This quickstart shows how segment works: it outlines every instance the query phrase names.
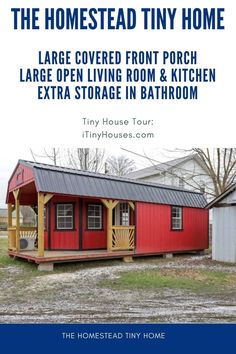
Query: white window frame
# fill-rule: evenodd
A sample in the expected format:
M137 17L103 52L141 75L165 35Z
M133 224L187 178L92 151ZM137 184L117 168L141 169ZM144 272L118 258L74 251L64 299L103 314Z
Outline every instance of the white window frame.
M176 206L172 206L171 209L171 230L176 231L184 230L183 229L183 208L181 207ZM175 214L179 214L174 216L173 217L173 212L175 208L175 213ZM178 213L176 213L177 210Z
M59 230L73 230L74 228L74 207L73 203L60 203L56 204L56 229ZM72 215L58 215L59 207L61 206L71 206L72 210ZM69 227L67 226L63 227L59 226L59 224L58 222L60 218L71 220L71 226ZM63 210L66 211L66 209Z
M126 202L120 202L119 205L119 225L124 226L129 226L130 222L130 211L129 204ZM124 207L125 205L125 209ZM128 212L125 212L126 211Z
M89 203L87 206L87 229L90 230L102 230L103 226L103 208L102 204ZM91 207L97 207L99 211L99 215L89 215L89 208ZM99 221L99 226L93 225L91 226L90 222L91 220L96 221L94 220Z

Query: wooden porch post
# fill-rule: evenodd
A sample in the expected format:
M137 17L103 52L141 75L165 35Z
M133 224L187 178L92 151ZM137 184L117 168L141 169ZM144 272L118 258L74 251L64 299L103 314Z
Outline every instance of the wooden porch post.
M120 201L115 201L102 199L103 204L107 207L107 249L108 251L112 251L112 226L113 228L112 221L112 212L113 210L119 202Z
M8 203L8 228L12 227L12 207L13 207L11 203Z
M15 242L16 248L16 252L19 252L20 248L20 207L19 198L20 190L18 189L16 190L13 191L13 192L15 200L16 219L16 238Z
M44 257L44 207L49 201L53 196L53 194L48 194L44 195L44 193L39 192L38 195L38 257Z
M112 210L112 205L111 201L109 201L109 205L107 209L107 250L110 251L112 250L112 212L113 208Z

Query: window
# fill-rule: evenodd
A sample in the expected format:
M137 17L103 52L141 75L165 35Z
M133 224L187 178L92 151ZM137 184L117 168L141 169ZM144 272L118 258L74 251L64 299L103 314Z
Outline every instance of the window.
M120 225L123 226L128 226L129 224L129 207L128 203L120 203Z
M172 230L182 230L182 208L180 207L174 207L174 205L171 209L171 226Z
M87 225L89 230L101 230L102 228L102 205L100 204L88 204L87 217Z
M73 204L57 204L56 215L56 223L57 229L73 229L74 225L74 219Z

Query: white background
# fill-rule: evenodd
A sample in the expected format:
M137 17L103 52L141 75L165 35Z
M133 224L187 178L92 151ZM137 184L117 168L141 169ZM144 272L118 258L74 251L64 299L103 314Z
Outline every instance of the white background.
M236 6L234 1L180 1L167 0L151 1L73 1L51 0L29 1L9 0L1 2L0 21L1 43L0 69L1 85L0 97L1 101L1 152L4 147L15 150L17 145L32 146L92 146L107 145L106 140L99 143L93 141L86 143L79 138L82 127L81 117L98 118L106 117L113 118L125 118L135 117L143 119L150 118L156 121L155 127L156 139L147 141L118 141L120 145L136 147L147 144L151 147L162 146L235 146L235 106L234 102L235 90L235 45L236 31L235 10ZM27 84L19 83L19 67L37 66L37 51L45 50L127 50L198 50L198 67L215 67L217 71L217 82L213 84L204 84L199 87L199 99L195 101L117 101L62 101L54 100L36 101L36 84ZM13 31L13 16L10 11L11 7L25 7L29 6L34 7L97 7L135 7L138 14L141 7L175 7L179 9L183 7L225 7L225 31L206 31L202 30L182 31L177 20L175 30L165 30L143 31L141 18L137 19L138 27L133 31L58 31L46 31L42 29L38 31ZM176 19L182 18L179 13Z

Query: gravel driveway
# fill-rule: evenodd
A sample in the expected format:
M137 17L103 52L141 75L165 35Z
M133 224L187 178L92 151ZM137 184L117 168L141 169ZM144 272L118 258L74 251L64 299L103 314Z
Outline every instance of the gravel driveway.
M77 271L38 275L28 278L24 278L24 271L18 267L12 266L5 269L9 274L7 281L3 281L0 286L0 323L143 323L160 322L164 323L199 322L228 323L236 322L236 290L229 290L211 295L201 295L178 289L134 290L124 290L120 291L102 287L100 284L101 280L118 278L120 272L129 270L158 269L184 268L189 269L205 269L236 273L236 266L224 265L214 263L206 256L179 256L171 260L161 260L154 262L152 258L127 264L119 262L88 263L84 266L78 266ZM14 283L14 274L22 272L22 276Z

